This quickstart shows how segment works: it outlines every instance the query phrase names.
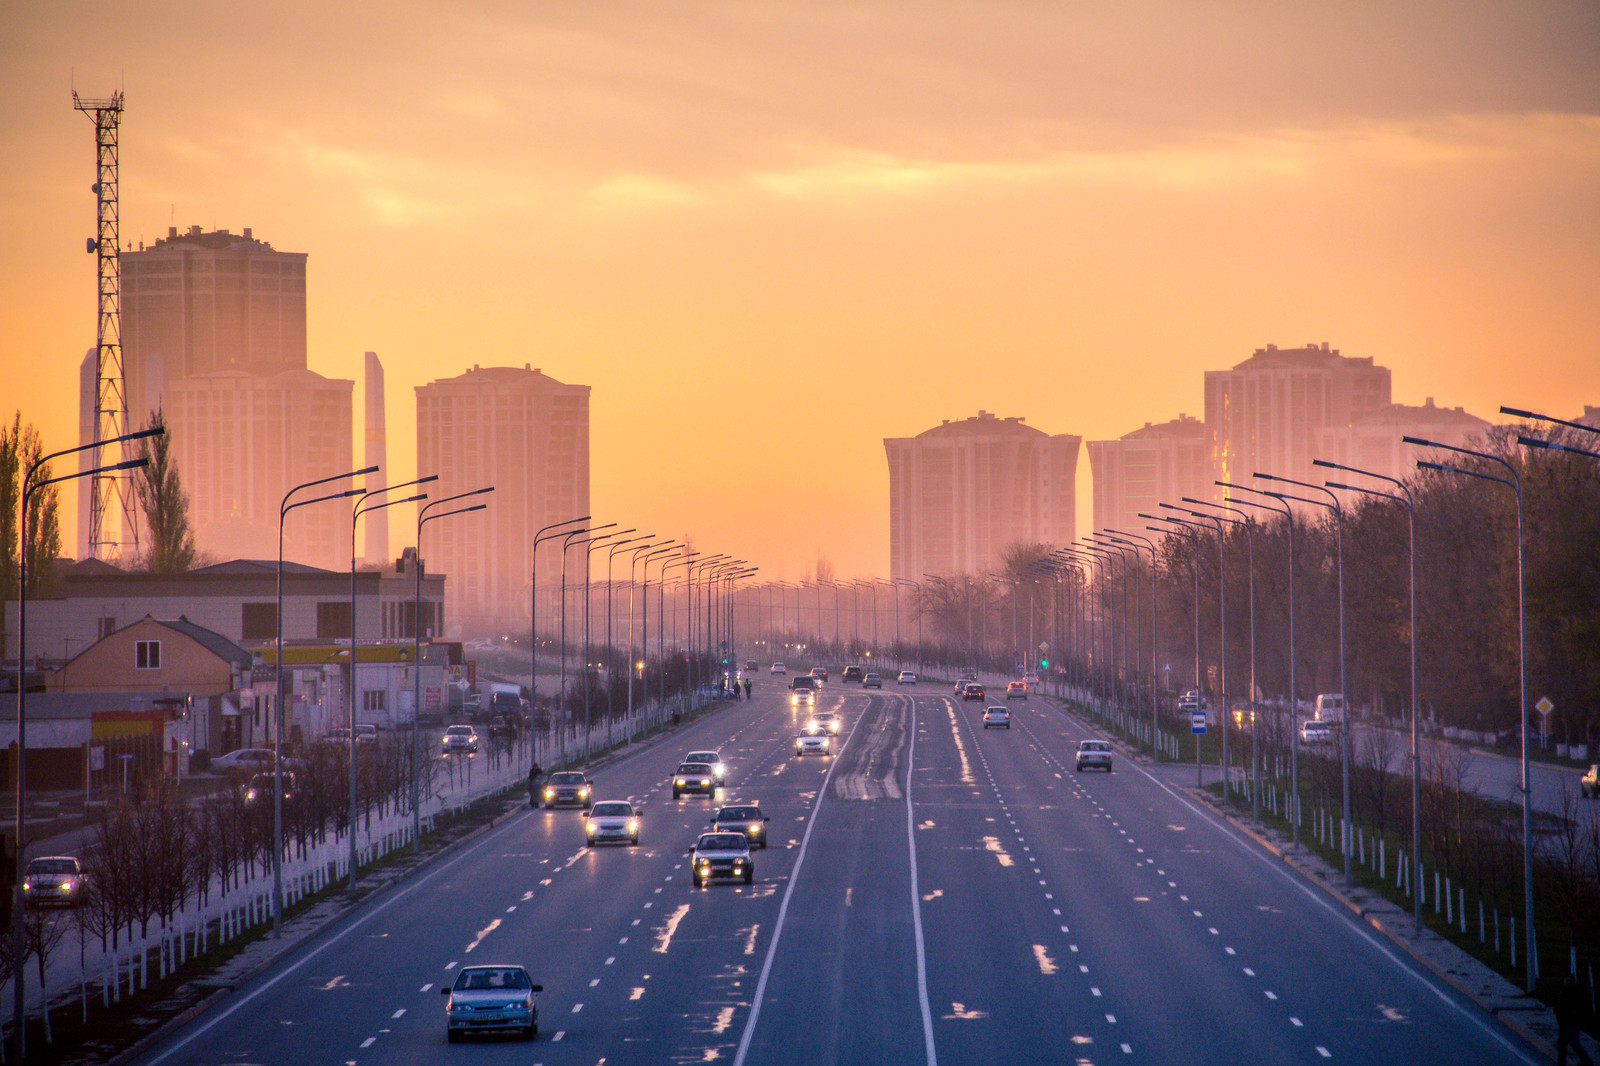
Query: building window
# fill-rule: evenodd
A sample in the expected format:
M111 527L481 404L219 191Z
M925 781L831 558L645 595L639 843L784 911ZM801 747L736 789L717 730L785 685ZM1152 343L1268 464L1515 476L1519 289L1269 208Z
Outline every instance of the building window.
M319 639L334 639L342 637L349 638L351 630L351 604L346 601L325 601L317 603L317 635Z
M135 641L136 670L157 670L161 668L161 641Z
M241 638L247 640L270 640L276 637L277 607L276 602L252 603L242 603Z
M363 692L363 710L367 712L381 712L385 710L385 692L381 690L368 690Z

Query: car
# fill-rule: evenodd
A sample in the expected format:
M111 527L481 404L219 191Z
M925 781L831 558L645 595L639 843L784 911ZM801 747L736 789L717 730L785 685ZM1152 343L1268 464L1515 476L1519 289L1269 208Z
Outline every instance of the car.
M692 883L697 888L710 881L720 879L742 880L746 884L752 884L754 879L754 867L746 834L735 832L709 832L701 834L691 852Z
M999 727L1009 729L1010 724L1009 717L1009 712L1004 706L987 706L984 712L982 723L984 728Z
M1109 741L1090 739L1079 742L1075 762L1075 771L1080 772L1087 768L1096 768L1103 769L1108 773L1112 771L1112 762L1113 750Z
M374 724L362 724L358 723L355 727L355 740L358 745L376 745L379 739L378 727Z
M1040 685L1041 681L1039 675L1030 674L1025 676L1022 680L1026 683L1030 690Z
M576 771L558 771L550 775L544 786L543 795L546 806L550 808L573 805L585 809L590 807L593 784L584 773Z
M679 765L673 777L672 796L677 800L684 792L693 792L713 796L718 786L711 764L695 762L686 762Z
M818 711L811 714L804 726L804 732L811 735L817 735L823 733L837 735L840 731L842 723L835 713L826 711Z
M841 679L843 683L860 682L864 680L864 672L862 668L858 666L846 666L842 672Z
M233 772L252 773L274 769L275 755L274 750L261 748L245 748L233 751L213 759L210 764L213 772Z
M817 754L826 756L832 754L832 736L825 732L798 734L795 739L795 754L796 758L809 754Z
M786 665L781 662L774 662L770 669L770 673L774 675L779 675L786 674Z
M243 789L244 802L251 805L270 801L273 795L275 780L279 775L273 772L264 772L253 775ZM282 772L283 798L285 802L292 801L296 794L296 780L293 772Z
M77 858L69 856L46 856L30 860L25 868L23 878L23 893L25 905L61 904L75 907L82 903L85 895L85 882L81 864Z
M470 1034L510 1031L530 1040L538 1034L536 998L544 987L533 982L524 966L507 964L465 966L458 972L453 983L445 983L440 990L446 997L447 1040L453 1043Z
M808 705L814 703L816 694L820 684L816 679L808 675L798 675L791 679L790 686L791 693L790 702L794 705Z
M747 673L755 672L758 668L758 663L753 658L745 661L743 669Z
M1335 731L1330 723L1312 720L1304 722L1300 729L1300 741L1304 744L1311 745L1332 744L1335 739Z
M466 724L455 724L447 727L441 738L441 747L444 754L470 754L477 753L479 746L479 738L474 727Z
M820 667L813 667L810 671L810 676L814 677L820 682L826 682L829 677L827 668L818 666Z
M725 783L726 768L717 751L711 750L691 752L684 756L682 762L687 763L703 763L710 766L718 784Z
M1591 764L1586 773L1581 776L1579 786L1580 796L1587 798L1600 798L1600 764Z
M1180 712L1189 712L1206 709L1207 700L1195 689L1186 690L1178 699L1178 708Z
M901 685L909 684L913 685L917 684L917 675L911 671L908 670L899 672L897 683Z
M764 849L768 846L768 837L766 825L771 820L763 814L759 806L754 804L726 805L710 820L713 831L729 832L735 831L744 833L752 847L759 846Z
M1028 687L1026 683L1021 681L1014 681L1007 684L1006 695L1006 699L1026 699L1028 695Z
M639 845L641 814L629 801L620 800L594 802L585 825L587 845L591 847L599 843L612 842L625 842L633 846Z
M962 691L962 699L965 701L982 701L986 698L984 689L982 685L976 682L968 682Z
M867 673L864 677L862 682L863 688L882 688L882 678L880 674L876 673Z

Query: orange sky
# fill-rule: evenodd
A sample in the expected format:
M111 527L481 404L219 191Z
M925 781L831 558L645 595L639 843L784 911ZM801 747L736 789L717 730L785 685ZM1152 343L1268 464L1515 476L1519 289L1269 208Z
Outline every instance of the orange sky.
M362 352L377 350L387 370L391 481L413 477L413 386L478 364L536 365L561 381L591 384L593 513L758 562L767 578L800 578L825 554L841 576L887 575L887 477L882 441L985 410L1096 440L1202 408L1202 371L1236 364L1258 346L1322 342L1391 367L1397 402L1436 401L1491 418L1501 402L1570 417L1600 395L1600 15L1591 0L994 2L732 3L469 0L437 5L20 2L0 17L0 409L41 425L51 448L75 445L77 364L94 341L93 128L69 97L127 91L121 153L123 243L155 240L171 225L252 230L280 250L307 252L310 368L359 382Z

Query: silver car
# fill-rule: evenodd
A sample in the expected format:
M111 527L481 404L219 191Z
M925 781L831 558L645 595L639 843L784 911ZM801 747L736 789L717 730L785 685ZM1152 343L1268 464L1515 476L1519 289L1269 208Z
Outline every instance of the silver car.
M691 851L692 881L696 888L711 880L720 879L742 880L746 884L753 884L754 866L745 834L736 832L709 832L701 834L695 846Z
M600 801L593 804L586 822L586 841L589 846L610 842L638 845L641 819L640 814L629 801Z
M692 751L682 758L682 763L702 763L711 767L714 777L719 785L725 782L726 774L726 767L717 751L713 750Z
M24 901L29 907L53 902L75 907L83 901L84 879L79 859L68 856L50 856L31 859L25 867L23 885Z
M453 1042L470 1033L515 1032L531 1040L538 1032L536 998L543 985L533 983L526 969L519 965L470 965L459 972L453 984L445 984L440 991L446 997L447 1040Z
M479 746L479 739L474 728L469 725L459 724L447 727L441 739L441 746L444 754L477 753Z
M1107 740L1081 740L1076 755L1075 771L1080 772L1087 768L1103 769L1108 773L1112 772L1112 761L1113 749Z
M795 754L797 758L808 754L831 755L833 738L825 732L816 733L801 733L795 737Z

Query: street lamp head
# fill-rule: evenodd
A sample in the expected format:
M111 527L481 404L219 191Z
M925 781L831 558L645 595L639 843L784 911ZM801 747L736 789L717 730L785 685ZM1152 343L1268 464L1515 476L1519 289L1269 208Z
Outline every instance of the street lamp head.
M1524 446L1544 450L1563 450L1558 446L1546 440L1519 435L1518 439L1518 443Z
M1499 409L1499 413L1510 415L1514 417L1530 420L1540 419L1541 416L1529 411L1514 408L1503 405Z

